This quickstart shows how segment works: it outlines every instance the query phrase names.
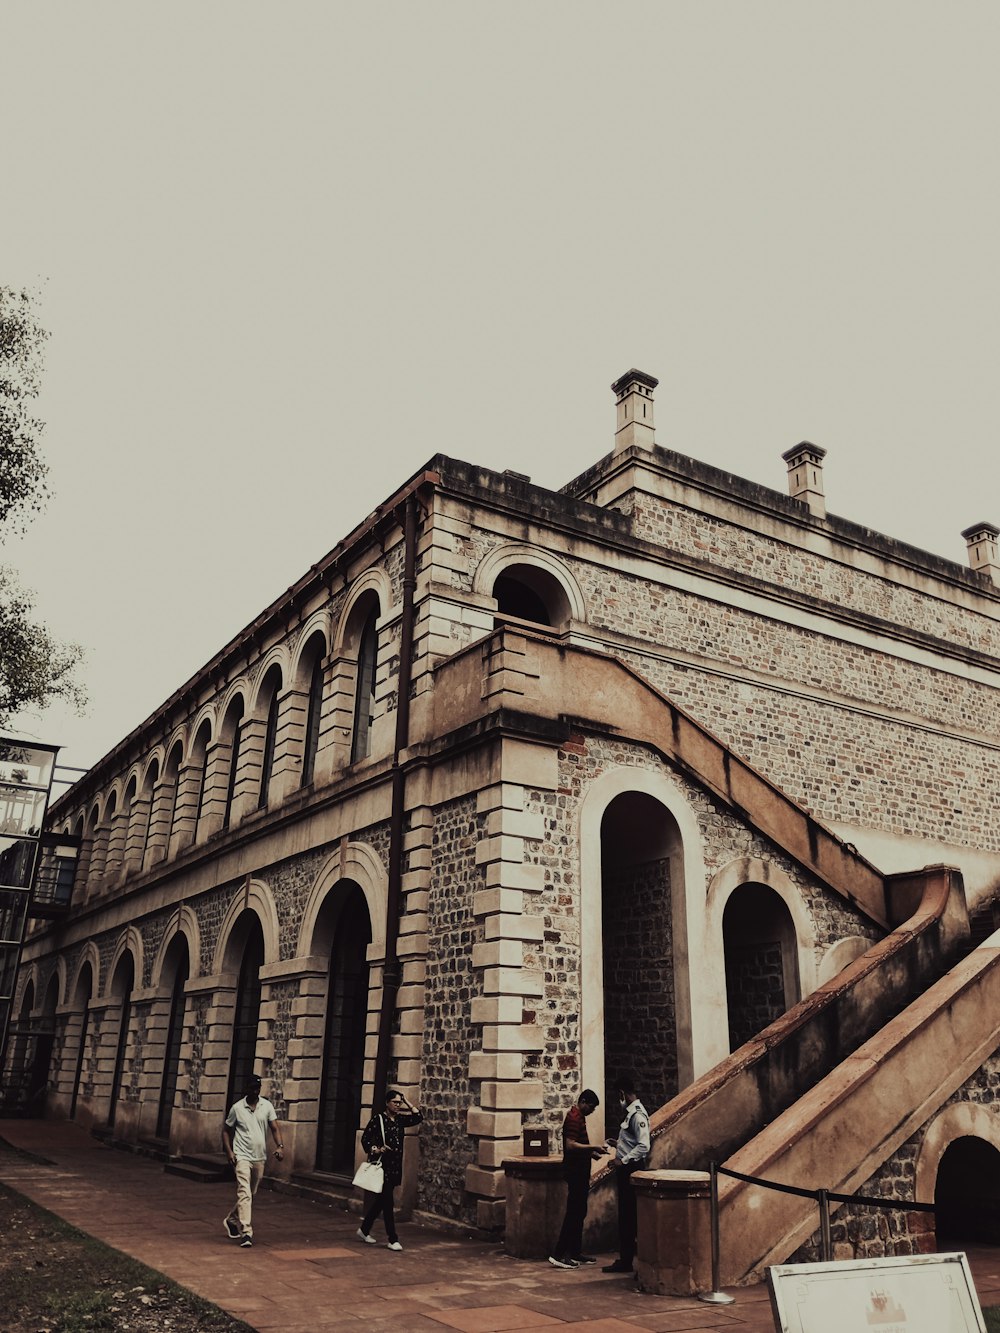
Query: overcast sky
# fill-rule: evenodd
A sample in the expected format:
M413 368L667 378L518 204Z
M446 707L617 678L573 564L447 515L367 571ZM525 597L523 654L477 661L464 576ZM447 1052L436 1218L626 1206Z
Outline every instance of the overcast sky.
M632 365L657 375L657 442L783 491L783 451L804 437L824 446L829 510L965 565L964 526L1000 518L998 445L1000 8L996 4L695 2L293 3L0 3L0 284L44 284L40 317L51 333L40 409L54 498L24 540L8 540L0 558L19 569L54 634L86 644L90 715L80 721L58 709L18 719L23 728L63 746L64 764L93 764L437 450L557 488L610 449L615 421L610 382Z

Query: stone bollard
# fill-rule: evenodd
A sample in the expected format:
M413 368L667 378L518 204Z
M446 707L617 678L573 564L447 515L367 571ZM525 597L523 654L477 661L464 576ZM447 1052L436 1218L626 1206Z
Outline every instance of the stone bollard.
M545 1259L550 1253L559 1233L565 1209L567 1187L563 1175L562 1157L522 1156L503 1160L506 1186L505 1249L513 1256L526 1259Z
M636 1267L639 1286L642 1290L657 1294L690 1295L711 1289L710 1175L703 1171L655 1170L634 1172L630 1180L637 1197L638 1235Z

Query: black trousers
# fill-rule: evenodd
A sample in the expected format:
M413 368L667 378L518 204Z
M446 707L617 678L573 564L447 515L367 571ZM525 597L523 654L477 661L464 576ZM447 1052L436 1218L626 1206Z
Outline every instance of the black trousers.
M398 1240L394 1215L394 1185L386 1185L381 1194L374 1197L365 1214L360 1228L366 1235L370 1234L373 1225L380 1211L383 1217L388 1242L392 1243Z
M568 1190L565 1215L553 1255L559 1259L578 1258L582 1250L583 1229L588 1207L590 1177L589 1166L591 1161L588 1157L586 1174L578 1172L567 1175Z
M631 1185L631 1177L634 1172L645 1168L647 1162L644 1160L623 1165L619 1164L616 1169L619 1240L620 1258L624 1264L631 1265L636 1255L637 1224L637 1203L635 1193Z

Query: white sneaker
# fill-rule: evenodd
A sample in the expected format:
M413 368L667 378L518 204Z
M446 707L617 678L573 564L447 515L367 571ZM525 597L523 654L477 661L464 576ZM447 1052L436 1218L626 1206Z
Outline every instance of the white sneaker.
M361 1228L358 1228L356 1235L357 1239L366 1244L373 1245L377 1243L374 1237L365 1233Z
M403 1249L402 1244L398 1241L389 1242L386 1247L388 1249L395 1252L401 1252Z

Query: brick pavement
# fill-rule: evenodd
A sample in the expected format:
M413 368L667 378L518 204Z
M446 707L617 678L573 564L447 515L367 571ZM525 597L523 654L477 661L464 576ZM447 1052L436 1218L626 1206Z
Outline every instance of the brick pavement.
M500 1245L454 1236L412 1223L400 1225L403 1254L388 1253L383 1244L365 1248L353 1238L358 1218L339 1209L276 1191L263 1191L255 1206L255 1247L244 1251L224 1236L222 1221L232 1202L233 1185L199 1184L165 1174L155 1161L105 1147L72 1123L0 1120L0 1139L49 1160L48 1166L0 1155L0 1180L79 1228L151 1266L265 1333L318 1333L323 1329L350 1333L500 1333L507 1330L528 1333L774 1333L765 1288L734 1289L735 1305L714 1308L692 1299L638 1294L631 1279L605 1276L598 1267L568 1272L508 1257ZM1000 1250L970 1250L970 1260L982 1304L1000 1304Z

